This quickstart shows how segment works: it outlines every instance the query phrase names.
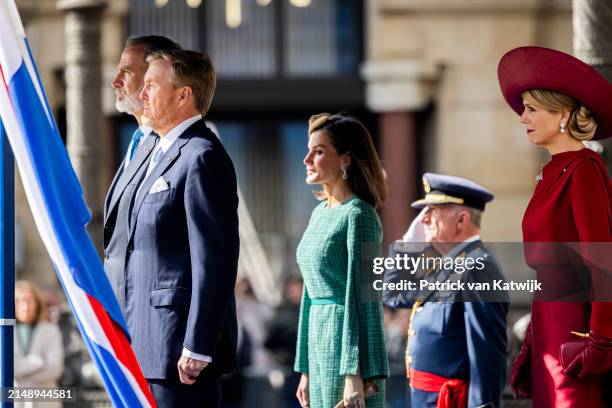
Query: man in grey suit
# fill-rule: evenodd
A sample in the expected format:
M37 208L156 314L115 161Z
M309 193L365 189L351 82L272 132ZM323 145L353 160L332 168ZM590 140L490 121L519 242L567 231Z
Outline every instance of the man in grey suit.
M153 128L160 138L145 172L133 195L128 223L128 244L126 252L125 290L126 320L132 339L132 346L159 406L168 407L220 407L219 376L236 370L237 325L234 292L239 252L237 183L233 164L222 144L206 125L203 118L211 103L216 83L214 68L208 56L199 52L182 50L153 53L148 58L149 65L140 97L144 101L143 123Z
M177 43L165 37L159 36L145 36L129 39L126 44L117 67L117 72L111 83L116 92L116 110L134 116L139 126L133 136L127 152L114 177L106 197L104 209L104 267L119 302L121 308L125 316L125 282L124 278L125 262L125 253L127 246L127 217L129 205L136 183L143 175L151 153L157 141L157 135L153 134L151 128L142 123L143 104L139 97L143 87L145 73L148 67L146 60L147 56L153 52L163 50L176 50L181 48Z

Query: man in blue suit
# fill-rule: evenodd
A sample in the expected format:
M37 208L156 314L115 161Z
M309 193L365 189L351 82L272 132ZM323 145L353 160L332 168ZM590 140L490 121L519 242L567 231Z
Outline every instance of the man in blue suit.
M414 408L443 407L447 408L500 407L506 372L506 317L508 309L508 297L506 292L466 290L455 283L490 283L494 280L505 280L498 262L480 240L480 219L486 203L493 199L493 195L481 186L468 180L456 177L427 173L422 177L426 196L411 205L416 208L425 208L411 227L412 232L420 226L425 243L430 245L421 253L414 252L414 243L396 242L392 247L390 257L403 256L432 260L415 275L406 270L394 269L385 271L385 282L400 282L404 279L415 282L420 289L420 282L455 284L454 287L432 287L426 284L421 290L407 291L386 290L383 295L385 304L392 307L412 308L406 362L411 390L411 403Z
M214 69L207 55L194 51L169 51L154 53L147 58L149 65L140 97L144 104L142 120L158 134L160 139L152 153L146 171L136 187L132 197L128 223L128 244L126 252L125 291L125 314L135 353L160 407L218 407L220 402L219 376L236 370L237 321L233 291L236 279L239 249L237 184L233 164L221 143L205 124L203 118L211 103L216 81Z
M145 74L148 67L146 59L152 52L164 50L177 50L181 48L177 43L163 36L143 36L129 39L126 43L118 64L115 76L111 83L116 95L115 107L120 112L130 114L136 119L138 127L134 133L126 153L114 177L106 197L104 208L104 267L122 310L125 314L125 257L127 245L127 223L130 201L136 185L143 175L158 138L149 126L142 123L143 104L139 97L143 87Z

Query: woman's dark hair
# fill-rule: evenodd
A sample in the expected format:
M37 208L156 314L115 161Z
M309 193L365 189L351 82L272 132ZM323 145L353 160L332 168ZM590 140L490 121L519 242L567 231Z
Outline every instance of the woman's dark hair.
M309 121L309 128L308 133L309 137L315 132L320 131L327 135L339 155L348 153L351 158L351 163L347 170L348 176L348 182L354 194L359 198L377 209L380 209L386 196L387 188L385 176L371 136L363 124L355 118L344 113L333 114L323 113L311 117ZM316 191L315 196L321 200L327 198L324 191Z

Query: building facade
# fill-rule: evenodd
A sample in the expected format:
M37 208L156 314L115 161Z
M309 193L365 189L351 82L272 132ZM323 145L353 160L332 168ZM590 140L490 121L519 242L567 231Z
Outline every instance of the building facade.
M570 0L309 0L186 0L108 0L102 19L101 45L103 130L100 139L100 166L98 178L105 192L136 125L132 118L114 112L114 96L109 84L126 37L145 34L163 34L180 42L183 46L208 52L217 66L218 87L208 119L214 122L236 165L241 190L273 267L275 276L295 272L294 250L316 202L304 182L307 118L314 113L346 110L360 117L372 131L390 180L390 196L382 212L386 242L401 237L414 214L408 205L421 191L420 173L427 170L471 178L492 190L497 196L485 214L483 234L490 241L521 241L520 223L541 162L547 159L529 143L515 114L505 105L497 83L497 62L506 51L519 45L541 45L572 52L572 17ZM57 9L55 0L17 1L47 94L61 129L66 134L65 55L64 12ZM35 229L23 192L17 187L17 218L22 234L20 276L34 278L45 286L54 285L55 276Z

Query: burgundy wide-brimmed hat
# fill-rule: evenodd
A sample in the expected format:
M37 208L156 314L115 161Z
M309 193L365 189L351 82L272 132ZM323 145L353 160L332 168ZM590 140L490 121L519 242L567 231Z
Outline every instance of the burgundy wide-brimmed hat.
M520 116L524 109L521 95L525 91L532 89L546 89L556 91L571 96L587 107L592 113L597 123L597 128L593 140L602 139L612 136L612 85L592 67L572 56L556 50L540 47L528 46L514 49L505 54L499 62L498 71L498 77L502 93L510 106Z

